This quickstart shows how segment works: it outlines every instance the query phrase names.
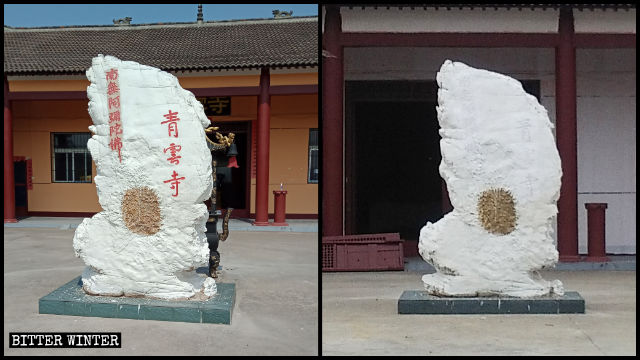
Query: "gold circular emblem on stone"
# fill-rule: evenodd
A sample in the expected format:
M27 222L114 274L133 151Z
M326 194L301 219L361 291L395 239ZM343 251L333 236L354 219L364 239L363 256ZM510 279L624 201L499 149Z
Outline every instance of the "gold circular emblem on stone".
M510 233L515 229L516 221L515 201L510 191L500 188L496 189L491 189L481 192L477 206L479 219L484 229L491 233L496 234L505 235Z
M161 222L161 216L158 197L153 189L146 187L138 187L127 190L122 201L122 217L127 228L132 232L143 235L152 235L156 233L160 230Z

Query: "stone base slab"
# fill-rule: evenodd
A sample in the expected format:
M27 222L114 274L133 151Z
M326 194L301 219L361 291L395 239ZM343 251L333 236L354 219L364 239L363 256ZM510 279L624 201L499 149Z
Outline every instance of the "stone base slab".
M398 301L398 314L552 314L585 313L585 302L578 292L567 292L562 296L526 298L470 297L440 297L428 294L426 291L408 290L403 292Z
M217 283L217 294L205 301L194 301L190 300L176 301L142 298L98 296L87 295L82 289L82 281L80 276L39 299L39 314L50 314L93 317L116 318L202 323L230 324L232 312L235 301L235 283Z

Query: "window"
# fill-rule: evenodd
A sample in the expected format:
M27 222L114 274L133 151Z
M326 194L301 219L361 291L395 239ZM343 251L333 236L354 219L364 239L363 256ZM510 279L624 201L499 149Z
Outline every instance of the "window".
M308 179L308 183L318 183L319 177L319 157L318 134L318 129L310 129L309 138L309 156Z
M92 163L91 156L87 147L87 142L92 135L89 133L52 133L52 182L87 183L91 183L92 173Z

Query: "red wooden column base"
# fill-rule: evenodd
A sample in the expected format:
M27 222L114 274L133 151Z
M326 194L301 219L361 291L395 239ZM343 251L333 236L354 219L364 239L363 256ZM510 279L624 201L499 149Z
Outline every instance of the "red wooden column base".
M566 263L573 262L579 262L583 260L583 257L580 255L563 255L561 252L559 255L559 262L568 262ZM558 241L560 241L559 238ZM561 249L558 250L561 251Z
M586 203L585 205L588 215L588 255L585 260L589 262L606 262L611 260L606 255L605 232L605 211L607 207L607 203Z
M562 262L578 262L582 260L582 257L579 255L560 255L559 257L559 261Z

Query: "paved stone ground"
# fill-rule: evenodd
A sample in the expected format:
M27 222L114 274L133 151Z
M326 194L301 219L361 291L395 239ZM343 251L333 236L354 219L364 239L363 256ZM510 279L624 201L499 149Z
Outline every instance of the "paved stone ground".
M236 301L231 325L201 324L38 314L38 299L79 275L84 267L83 261L73 255L72 240L74 231L48 228L4 228L4 355L270 355L318 355L318 233L272 232L231 232L227 241L220 244L223 268L221 282L236 282ZM49 332L122 332L122 349L9 349L9 332Z
M267 231L286 232L318 232L318 219L285 219L288 226L252 226L253 219L236 219L232 218L229 222L229 227L230 231L258 231L263 232ZM62 230L73 229L77 228L79 224L83 221L84 217L47 217L34 216L19 218L18 223L5 223L4 228L54 228ZM218 222L218 231L222 231L222 222ZM272 219L269 223L273 223Z
M578 291L586 301L586 314L540 315L397 315L397 301L404 290L422 290L421 272L396 272L340 273L323 273L322 278L322 355L580 355L636 355L636 271L551 271L541 273L545 279L560 279L568 290Z

